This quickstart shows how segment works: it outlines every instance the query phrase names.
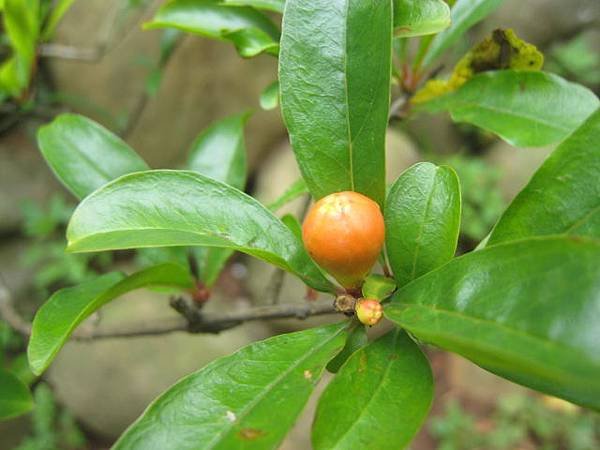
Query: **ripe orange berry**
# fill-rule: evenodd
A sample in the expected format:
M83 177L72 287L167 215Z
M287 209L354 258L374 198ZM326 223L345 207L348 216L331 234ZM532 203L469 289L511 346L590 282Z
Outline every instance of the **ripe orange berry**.
M381 319L383 315L383 308L378 300L362 298L357 301L356 306L356 315L360 322L365 325L372 326L377 324Z
M303 225L303 238L306 249L314 260L340 282L343 287L349 289L359 288L380 254L384 242L385 232L384 219L378 204L364 195L355 192L347 191L328 195L316 202L307 215Z

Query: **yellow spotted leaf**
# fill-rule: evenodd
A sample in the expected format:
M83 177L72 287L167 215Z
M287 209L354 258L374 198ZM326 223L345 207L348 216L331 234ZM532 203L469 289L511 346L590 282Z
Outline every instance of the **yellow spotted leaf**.
M493 33L468 52L457 64L448 80L430 80L413 98L413 103L422 103L445 94L455 91L475 75L482 72L508 69L540 71L543 65L544 58L541 52L533 45L519 39L512 29L495 29Z

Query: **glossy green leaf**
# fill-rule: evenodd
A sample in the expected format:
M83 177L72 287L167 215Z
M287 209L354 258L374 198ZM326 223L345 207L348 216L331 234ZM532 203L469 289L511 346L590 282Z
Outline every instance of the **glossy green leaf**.
M454 121L471 123L496 134L512 145L527 147L544 146L561 141L574 131L591 114L598 108L600 102L593 92L581 85L569 82L553 74L527 71L502 70L478 74L454 92L426 103L422 106L430 111L445 110L449 111Z
M281 219L282 221L288 228L298 239L302 240L302 226L298 218L291 214L285 214Z
M312 194L317 198L339 191L352 190L363 193L382 204L385 192L384 149L390 93L392 24L391 0L368 2L357 0L288 0L284 12L279 69L280 92L282 112L302 174Z
M40 24L40 5L39 0L5 0L2 16L5 32L12 48L12 54L0 67L0 90L14 96L19 96L28 85L36 56L36 50Z
M110 301L130 291L147 286L167 286L188 289L193 287L193 281L187 270L176 264L167 263L145 269L126 277L119 273L113 272L73 287L61 289L52 295L48 300L38 311L33 321L32 332L28 347L28 356L31 369L36 375L40 375L50 364L58 352L78 325L93 313Z
M244 141L244 127L251 114L247 112L219 120L201 133L192 145L187 164L187 168L214 179L230 185L240 190L245 189L247 173L247 162L246 149ZM210 287L217 281L219 275L227 261L234 252L227 248L207 247L196 252L199 266L199 275L203 283Z
M329 362L326 367L329 372L333 373L337 373L341 367L353 353L365 346L368 342L368 338L365 326L359 323L355 323L354 327L350 330L345 344L342 350L336 356L336 357Z
M114 446L113 450L148 450L253 449L276 449L294 423L320 378L327 362L343 347L347 324L343 323L278 336L252 344L231 355L218 359L199 371L184 378L155 400L144 413L124 434Z
M399 449L404 448L417 432L427 415L431 405L433 393L433 381L429 363L416 344L401 330L393 330L376 341L354 353L342 367L320 398L313 427L312 440L314 450L330 450Z
M576 237L549 237L518 241L498 245L464 255L427 274L398 291L384 311L386 316L421 340L460 354L494 373L534 389L589 407L600 410L600 329L597 318L600 308L600 242Z
M106 185L86 198L75 211L67 230L68 250L77 252L110 250L141 247L182 246L193 245L231 248L260 258L296 274L316 290L328 291L332 286L321 274L304 249L302 243L279 219L253 198L230 186L191 171L157 170L126 175Z
M148 166L139 155L117 136L97 123L83 116L72 114L63 114L54 119L51 123L40 128L37 136L39 148L47 162L57 177L74 195L80 199L86 196L101 186L122 175L133 172L147 170Z
M487 245L492 245L502 242L536 236L555 234L574 234L600 238L600 108L590 118L556 149L535 174L527 186L521 191L502 216L493 231Z
M303 178L299 178L287 188L283 194L274 201L267 206L271 211L276 212L285 205L300 197L308 192L308 188L304 179Z
M390 264L398 285L401 286L449 261L455 254L460 228L461 203L459 179L453 169L445 166L437 166L431 163L418 163L405 171L393 185L387 198L385 211L386 233L386 248Z
M42 39L46 40L50 39L53 35L55 31L58 24L62 18L70 8L75 1L76 0L58 0L54 2L52 7L51 12L46 22L44 29L42 33Z
M450 10L447 3L442 0L394 0L393 4L394 10L394 32L395 36L408 37L432 34L440 32L450 26Z
M270 110L274 109L278 106L279 102L279 82L276 80L264 89L259 98L259 103L262 109L266 110Z
M247 172L247 164L246 149L244 141L244 127L250 115L249 113L243 113L225 118L216 122L200 133L191 147L186 168L227 184L241 190L245 188Z
M372 299L383 300L393 293L396 288L396 284L393 279L377 274L373 274L368 276L363 284L362 289L363 297Z
M482 20L496 9L502 4L503 0L457 0L451 10L451 26L433 38L422 64L426 66L433 62L444 53L446 49L455 43L470 28Z
M285 5L285 0L223 0L223 3L229 5L244 6L248 6L253 7L257 9L268 10L276 12L282 13Z
M152 20L144 25L144 29L153 29L170 27L214 39L231 41L235 46L242 57L251 57L263 52L277 55L279 34L277 27L265 15L250 7L238 6L228 6L216 0L173 0L163 5L158 11Z
M26 385L24 384L13 374L0 368L0 420L4 420L24 414L33 408L33 399Z

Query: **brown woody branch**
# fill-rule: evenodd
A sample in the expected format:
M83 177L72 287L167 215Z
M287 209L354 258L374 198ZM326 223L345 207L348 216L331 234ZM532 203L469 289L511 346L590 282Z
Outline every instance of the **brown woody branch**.
M315 302L300 304L281 304L255 307L244 310L225 313L205 313L194 305L192 301L181 297L173 298L170 304L183 316L166 319L160 321L127 325L109 329L93 328L81 328L73 333L72 339L79 340L85 340L163 335L175 332L186 332L194 334L207 333L218 333L232 328L246 322L282 318L306 319L306 317L335 313L334 305L330 303ZM0 277L0 316L9 326L22 335L28 337L31 333L31 324L22 318L20 314L15 310L10 292Z

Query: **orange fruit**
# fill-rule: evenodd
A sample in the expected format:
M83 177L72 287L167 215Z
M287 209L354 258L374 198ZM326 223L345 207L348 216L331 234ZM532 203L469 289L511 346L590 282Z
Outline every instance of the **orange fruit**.
M304 221L302 231L304 245L313 259L328 272L346 289L358 289L377 260L383 246L385 235L384 219L378 204L369 198L356 192L346 191L328 195L315 203L308 213Z

